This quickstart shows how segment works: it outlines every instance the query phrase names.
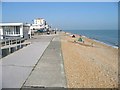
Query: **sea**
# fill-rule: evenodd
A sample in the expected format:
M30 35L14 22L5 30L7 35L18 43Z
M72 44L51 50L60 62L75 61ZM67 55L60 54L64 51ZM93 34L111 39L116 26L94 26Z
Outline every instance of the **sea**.
M118 48L118 30L64 30L65 32L69 32L73 34L77 34L80 35L85 36L99 42L106 44L115 48Z

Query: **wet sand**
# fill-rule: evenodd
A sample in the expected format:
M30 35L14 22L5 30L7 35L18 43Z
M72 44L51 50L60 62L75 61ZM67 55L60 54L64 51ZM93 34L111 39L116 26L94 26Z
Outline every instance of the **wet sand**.
M62 33L61 38L61 44L63 56L64 62L65 71L67 80L67 84L68 88L117 88L118 86L118 49L116 48L111 47L106 45L92 40L86 37L83 37L83 38L85 42L83 43L77 43L73 41L76 40L80 37L78 35L76 38L72 38L71 36L64 33ZM93 48L91 44L91 43L93 43Z

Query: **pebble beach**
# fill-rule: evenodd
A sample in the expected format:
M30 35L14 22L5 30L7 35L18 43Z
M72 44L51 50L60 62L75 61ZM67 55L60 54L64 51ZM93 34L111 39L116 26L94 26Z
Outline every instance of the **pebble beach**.
M70 88L118 88L118 49L110 46L108 46L99 42L97 42L93 40L86 37L81 37L83 38L85 42L83 43L77 43L73 41L76 41L79 37L79 35L74 35L77 37L73 38L70 35L63 32L61 35L61 46L63 55L65 71L67 82L67 87Z

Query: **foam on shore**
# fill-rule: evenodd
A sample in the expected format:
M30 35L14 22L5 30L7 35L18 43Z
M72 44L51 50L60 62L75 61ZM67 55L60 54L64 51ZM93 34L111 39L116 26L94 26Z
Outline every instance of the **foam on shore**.
M99 43L106 45L111 47L119 49L117 48L119 47L111 45L98 40L92 39L93 40Z
M108 44L99 40L94 39L86 36L82 35L82 37L88 38L93 40L94 41L108 46L118 49L118 46ZM74 35L78 35L80 34L75 34L67 32L65 33L71 36Z

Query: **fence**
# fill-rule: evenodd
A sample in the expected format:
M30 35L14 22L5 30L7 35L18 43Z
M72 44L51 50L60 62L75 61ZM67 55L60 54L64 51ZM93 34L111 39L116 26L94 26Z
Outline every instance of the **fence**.
M25 43L23 42L27 39L23 38L11 38L7 39L1 40L1 49L2 53L1 57L3 57L11 53L12 53L17 50L20 49L25 45L25 46L31 43Z

